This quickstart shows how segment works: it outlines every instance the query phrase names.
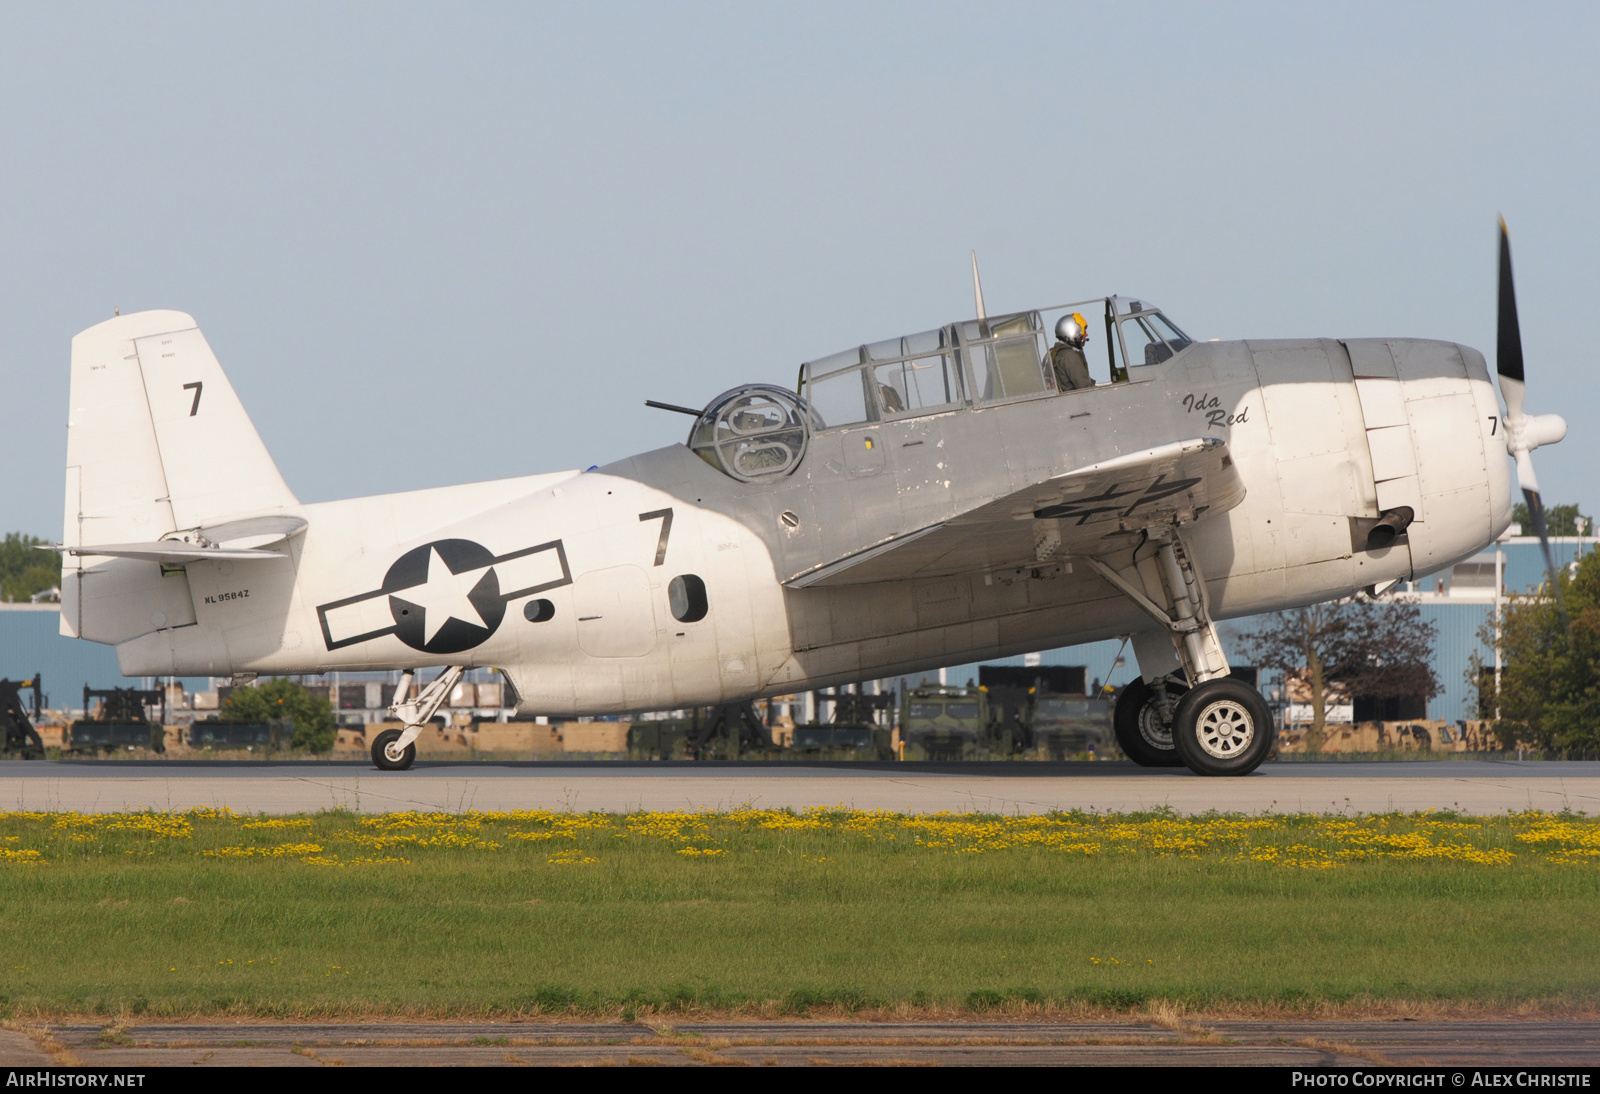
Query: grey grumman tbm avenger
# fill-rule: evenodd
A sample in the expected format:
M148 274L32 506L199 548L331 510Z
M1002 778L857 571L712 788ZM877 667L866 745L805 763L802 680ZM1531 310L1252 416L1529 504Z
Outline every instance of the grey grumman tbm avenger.
M734 388L697 411L687 441L596 468L318 504L301 504L285 485L195 322L180 312L149 311L105 321L73 339L61 626L64 634L115 645L125 675L234 675L406 670L391 713L407 728L378 734L371 751L380 769L410 766L417 736L467 667L499 667L524 711L570 716L711 704L1129 635L1141 671L1116 704L1117 739L1134 761L1226 776L1251 772L1272 748L1272 716L1257 691L1231 678L1214 622L1387 588L1479 552L1510 523L1510 452L1536 514L1540 511L1528 452L1565 435L1560 417L1526 415L1509 261L1502 235L1500 368L1503 412L1481 353L1450 342L1399 339L1197 342L1149 302L1117 297L1002 315L978 318L857 347L800 366L798 392L760 383ZM414 691L415 670L442 665L445 671Z

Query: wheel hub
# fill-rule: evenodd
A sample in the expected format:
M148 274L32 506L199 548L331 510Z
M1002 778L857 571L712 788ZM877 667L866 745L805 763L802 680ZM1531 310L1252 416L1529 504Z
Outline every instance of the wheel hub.
M1162 719L1159 701L1153 698L1140 710L1138 722L1139 732L1145 743L1156 749L1171 750L1175 747L1173 739L1170 720Z
M1254 736L1253 719L1248 709L1240 702L1230 699L1221 699L1205 705L1196 720L1196 738L1202 749L1209 755L1218 759L1232 759L1248 748Z
M385 745L384 750L385 757L392 762L401 762L404 758L404 749L397 747L397 742L391 741Z

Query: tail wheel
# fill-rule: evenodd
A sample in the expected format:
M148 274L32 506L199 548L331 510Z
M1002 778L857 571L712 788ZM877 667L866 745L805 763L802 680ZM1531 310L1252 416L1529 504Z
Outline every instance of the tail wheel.
M402 735L402 730L390 729L377 734L371 747L371 756L376 767L381 770L403 770L409 768L416 758L416 747L414 742L408 745L396 755L391 755L393 745L397 743Z
M1183 767L1184 761L1173 744L1171 711L1175 709L1186 689L1184 685L1171 683L1166 684L1169 718L1163 718L1158 692L1140 677L1127 685L1119 696L1113 714L1114 731L1118 743L1124 753L1137 764L1148 767Z
M1224 677L1203 683L1188 691L1178 703L1173 728L1174 739L1183 763L1197 774L1212 776L1236 776L1250 773L1267 758L1274 742L1274 727L1270 708L1257 690L1235 679Z

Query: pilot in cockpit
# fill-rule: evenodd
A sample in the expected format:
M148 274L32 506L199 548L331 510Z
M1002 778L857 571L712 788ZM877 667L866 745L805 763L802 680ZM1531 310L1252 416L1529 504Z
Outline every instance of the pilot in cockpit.
M1087 325L1082 313L1074 313L1060 319L1056 324L1055 331L1058 341L1050 350L1050 359L1059 391L1094 387L1095 381L1090 374L1083 346L1088 342Z

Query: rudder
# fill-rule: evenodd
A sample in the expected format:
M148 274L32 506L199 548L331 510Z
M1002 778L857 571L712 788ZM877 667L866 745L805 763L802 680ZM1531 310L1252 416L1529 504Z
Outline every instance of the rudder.
M283 480L210 347L192 319L182 316L188 322L178 329L144 335L134 341L176 526L180 529L298 508L298 503Z

